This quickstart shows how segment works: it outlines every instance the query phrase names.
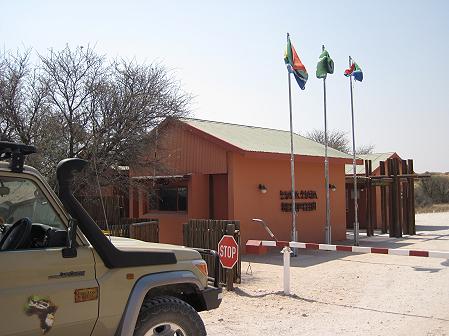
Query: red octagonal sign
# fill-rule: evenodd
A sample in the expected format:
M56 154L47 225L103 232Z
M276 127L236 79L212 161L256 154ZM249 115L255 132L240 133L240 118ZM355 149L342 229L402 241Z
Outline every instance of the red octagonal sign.
M223 268L232 269L237 262L239 252L238 245L233 236L229 235L224 235L218 244L218 252L221 264Z

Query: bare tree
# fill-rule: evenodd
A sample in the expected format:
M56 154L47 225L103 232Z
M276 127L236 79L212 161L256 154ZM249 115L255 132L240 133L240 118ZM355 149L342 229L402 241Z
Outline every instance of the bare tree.
M108 76L100 85L93 96L90 113L91 117L93 134L92 143L82 154L94 161L95 167L109 182L114 181L121 182L115 184L127 187L124 175L120 173L119 165L127 166L131 164L150 165L154 164L152 156L147 155L152 139L147 136L150 130L167 118L178 118L187 114L191 96L183 92L178 83L169 76L165 68L157 64L139 64L122 60L113 63Z
M95 96L95 108L92 112L93 126L95 130L95 140L100 146L95 148L96 154L103 157L108 153L115 153L115 162L128 163L130 151L137 155L138 145L148 132L166 118L171 117L177 118L187 114L187 108L190 101L190 96L182 92L178 84L168 76L167 71L161 65L138 65L133 62L120 61L113 64L112 70L107 82L105 82Z
M27 50L22 52L3 54L0 69L0 133L7 138L25 143L32 143L34 136L41 125L42 119L48 111L48 105L45 100L48 92L46 82L38 68L34 69L30 67L29 57L32 50Z
M372 145L362 145L358 147L357 146L356 153L357 155L361 155L372 154L374 153L374 145L370 144Z
M328 146L332 148L348 154L352 154L352 149L351 144L346 132L339 130L332 130L328 132ZM307 133L306 137L321 144L325 145L325 135L324 130L316 129ZM374 152L374 145L362 145L356 148L356 155L370 154Z
M79 157L87 159L93 163L84 177L84 186L90 186L98 174L101 183L111 183L116 178L124 178L117 166L127 166L141 156L148 164L152 157L144 154L149 149L147 133L167 117L178 118L187 114L191 96L183 92L179 84L165 67L159 64L137 64L136 62L123 60L110 62L89 46L73 48L67 46L59 51L51 50L45 55L39 55L37 63L30 63L30 51L14 54L6 53L0 56L0 134L11 139L38 146L40 152L30 157L32 163L54 182L54 168L57 162L66 157Z
M93 130L89 127L90 116L89 109L92 97L97 89L98 85L102 80L106 70L104 64L104 58L100 56L89 46L72 49L67 45L63 50L59 51L50 50L48 56L40 55L43 70L46 74L48 80L49 92L48 97L53 106L54 114L58 116L63 126L62 138L67 144L67 156L70 157L78 156L83 149L89 145L91 137L87 134Z
M349 140L346 133L342 131L338 130L328 131L328 146L332 148L340 151L346 153L350 153L351 151L349 144ZM325 134L323 130L316 129L307 133L306 137L316 142L320 143L324 145L325 143Z

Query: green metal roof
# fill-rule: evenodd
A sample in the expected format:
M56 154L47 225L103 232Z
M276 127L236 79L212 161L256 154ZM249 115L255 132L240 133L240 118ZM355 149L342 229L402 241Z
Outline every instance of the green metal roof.
M395 152L388 152L386 153L375 153L362 155L358 155L358 158L365 160L371 160L372 162L372 171L376 170L380 165L380 161L385 161L395 154ZM353 165L351 164L347 164L346 163L345 168L346 175L353 174ZM364 164L362 165L357 165L356 168L356 173L359 174L365 174L365 168Z
M225 123L221 122L201 120L197 119L183 118L181 121L208 134L213 136L241 149L250 152L258 152L273 153L290 154L290 132L288 131L265 128ZM295 154L309 156L324 156L325 147L321 144L294 133L294 150ZM351 159L350 155L328 147L328 157Z

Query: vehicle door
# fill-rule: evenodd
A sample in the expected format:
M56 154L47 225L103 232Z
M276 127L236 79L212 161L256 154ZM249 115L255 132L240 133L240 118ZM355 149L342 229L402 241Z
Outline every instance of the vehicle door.
M76 255L63 256L63 250L66 246L67 238L67 219L52 195L34 175L0 172L0 227L2 231L0 243L0 335L89 335L94 327L98 312L98 284L95 278L94 257L90 246L81 244L76 250ZM21 226L26 217L32 222L30 233L23 229L21 245L14 248L4 239L14 223L21 221Z

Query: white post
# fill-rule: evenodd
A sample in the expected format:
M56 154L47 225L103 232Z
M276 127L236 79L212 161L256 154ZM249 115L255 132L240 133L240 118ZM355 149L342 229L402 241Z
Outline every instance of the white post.
M283 252L283 259L284 267L283 282L284 294L286 295L290 295L290 259L292 251L287 245L286 248L285 246L281 252L282 254Z

